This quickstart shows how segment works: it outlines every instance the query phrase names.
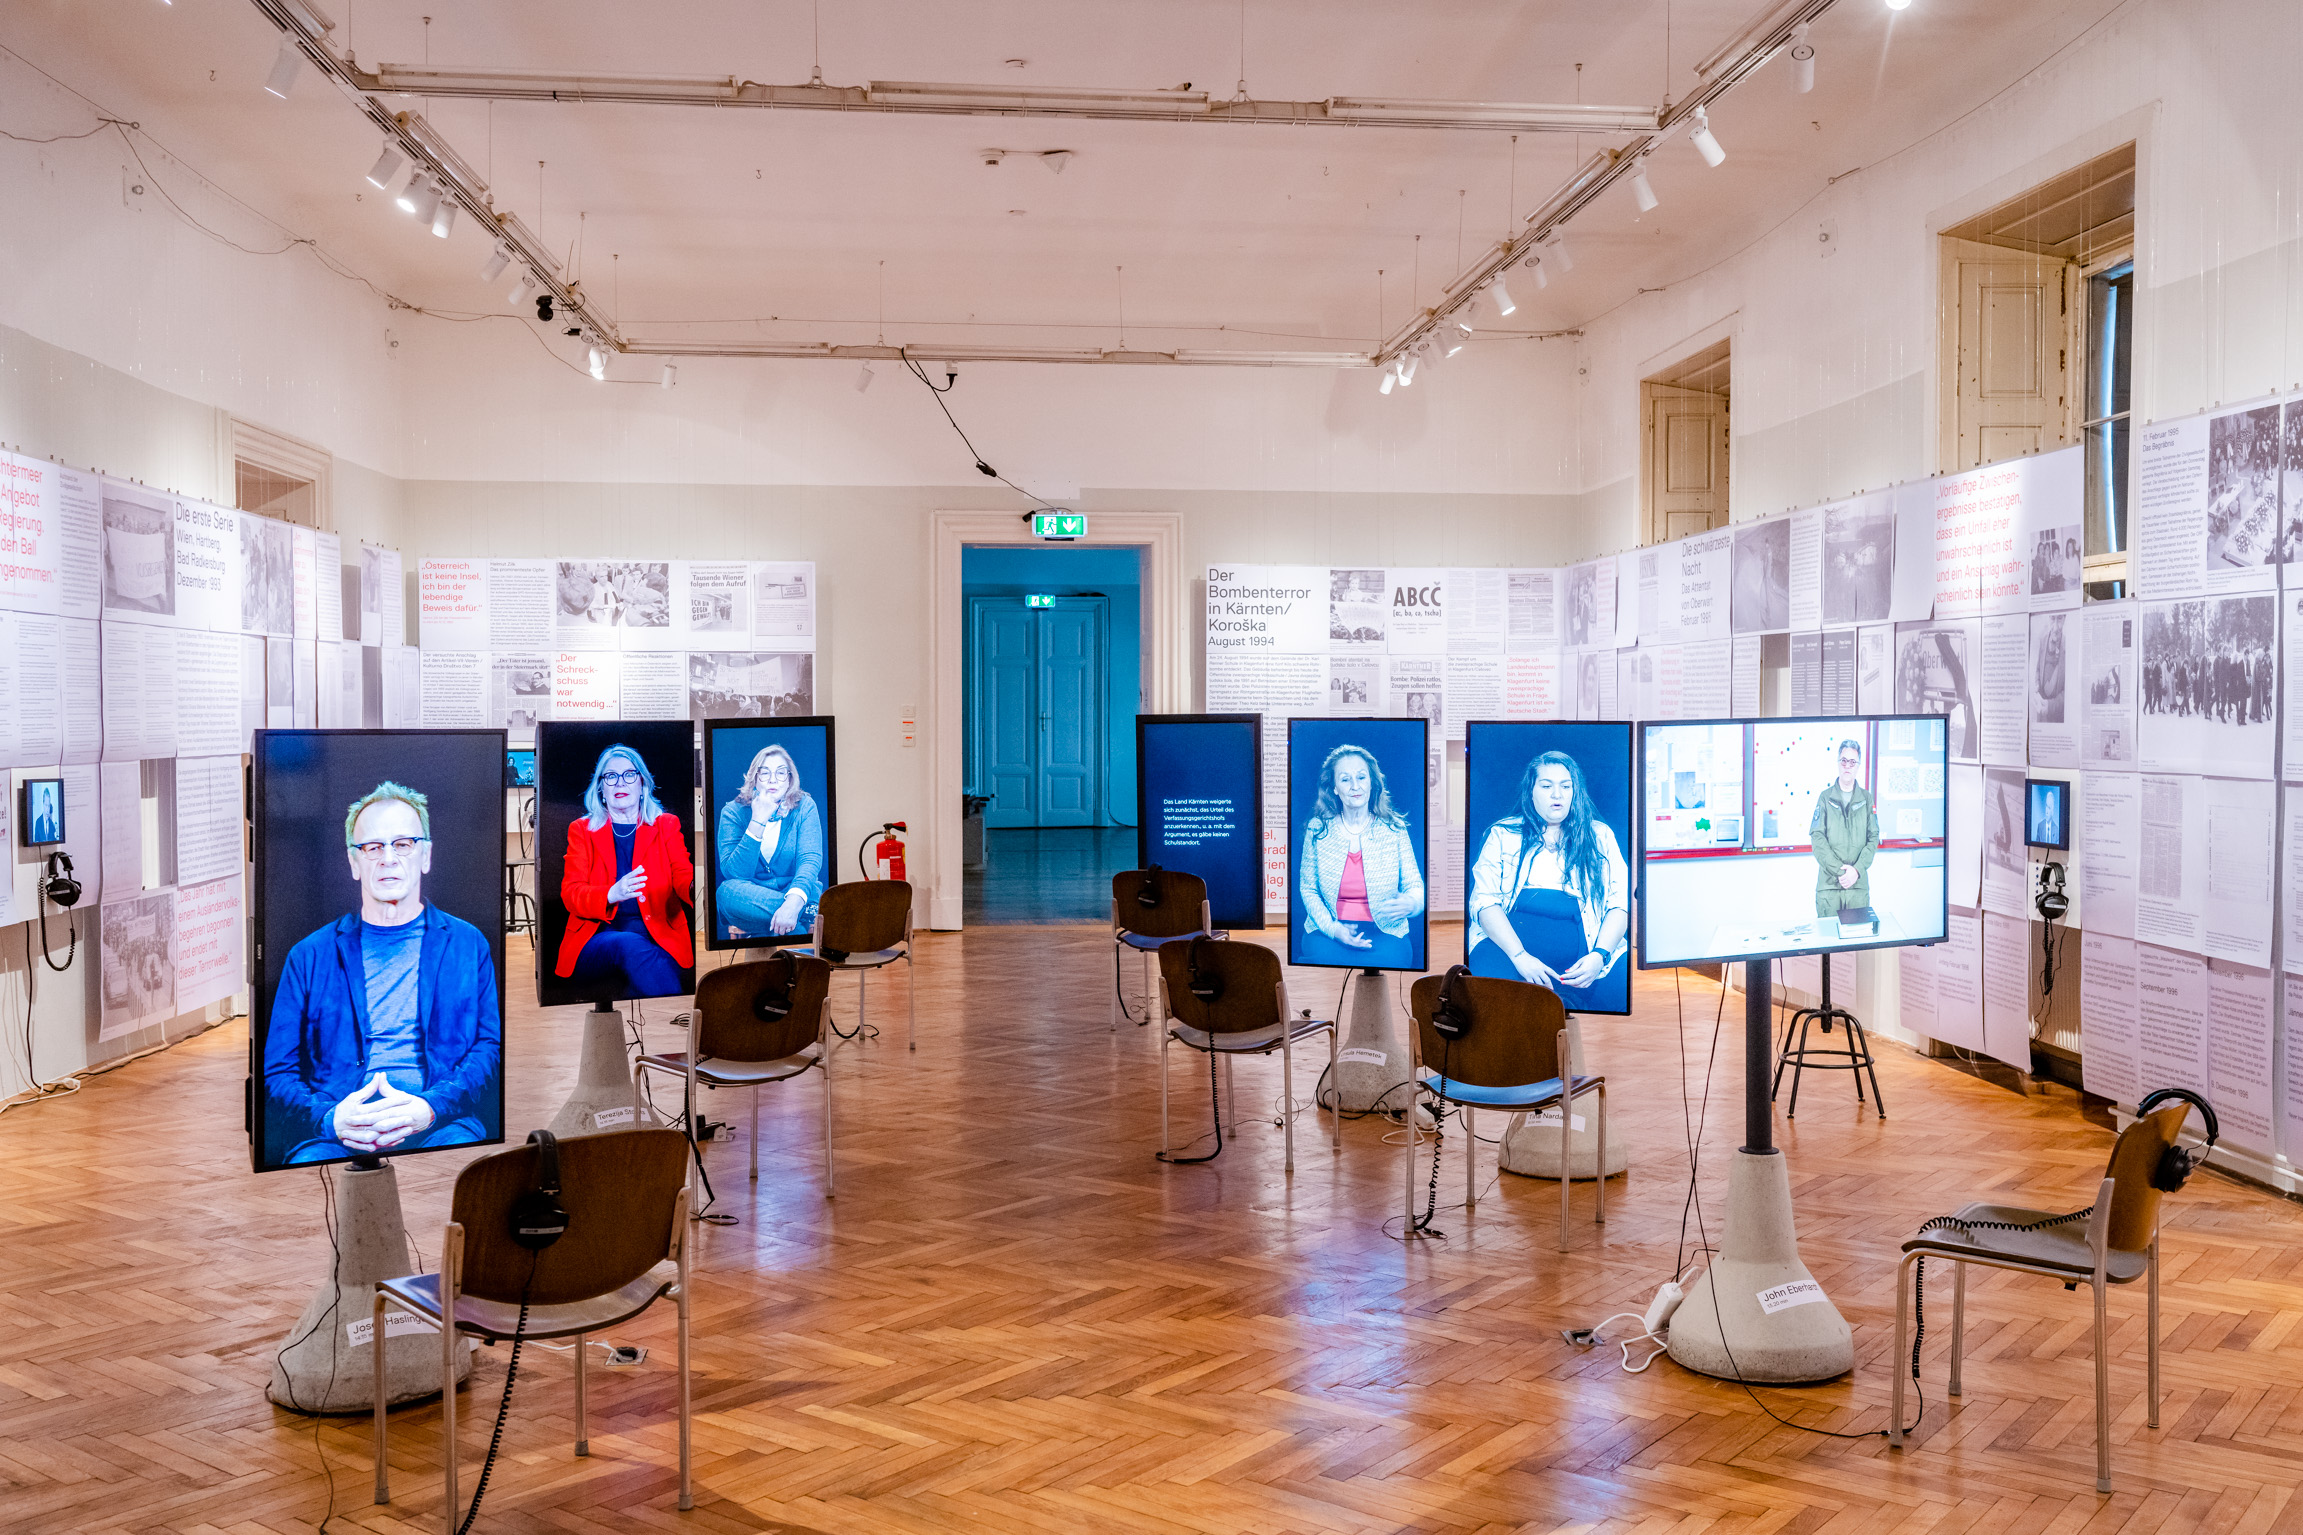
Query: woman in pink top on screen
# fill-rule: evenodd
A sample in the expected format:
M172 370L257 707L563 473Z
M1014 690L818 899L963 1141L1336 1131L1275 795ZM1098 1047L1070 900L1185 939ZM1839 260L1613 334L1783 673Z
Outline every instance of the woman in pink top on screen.
M1301 836L1299 878L1305 938L1298 951L1299 963L1396 969L1412 968L1415 954L1410 924L1425 911L1425 890L1408 821L1391 805L1381 769L1372 752L1348 743L1330 750L1318 773L1316 804Z

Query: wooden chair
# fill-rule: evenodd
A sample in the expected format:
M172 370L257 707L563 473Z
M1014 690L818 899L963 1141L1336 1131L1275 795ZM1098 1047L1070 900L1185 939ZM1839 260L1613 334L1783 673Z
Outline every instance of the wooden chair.
M817 955L837 969L858 972L858 1038L864 1028L865 988L868 973L900 959L906 964L910 1014L907 1027L908 1048L916 1051L916 988L912 983L913 889L906 880L849 881L827 887L821 896L811 946L796 952Z
M1557 1105L1561 1115L1559 1248L1566 1251L1570 1212L1573 1101L1596 1093L1596 1224L1605 1221L1606 1089L1604 1076L1576 1074L1573 1066L1582 1059L1578 1032L1555 991L1528 982L1468 975L1456 976L1454 998L1473 1021L1465 1037L1446 1041L1431 1025L1446 977L1424 975L1410 987L1410 1009L1414 1024L1410 1068L1428 1095L1464 1110L1466 1207L1476 1204L1475 1111L1538 1112ZM1416 1135L1407 1134L1406 1208L1411 1229L1416 1217Z
M699 982L693 1012L692 1052L653 1053L640 1058L638 1067L682 1078L687 1125L697 1124L698 1088L751 1088L750 1179L759 1178L759 1121L762 1089L769 1083L791 1080L814 1068L823 1076L824 1198L834 1198L833 1106L828 1064L830 1049L828 994L833 966L813 955L795 954L790 959L797 973L785 998L785 962L779 958L734 964L706 973ZM762 1017L759 1005L765 998L790 1007L781 1018ZM691 1209L699 1209L691 1177ZM700 1151L693 1166L700 1171Z
M1230 1059L1239 1055L1281 1053L1283 1070L1285 1169L1292 1173L1295 1102L1292 1091L1292 1044L1323 1031L1330 1037L1330 1077L1336 1064L1337 1032L1334 1021L1291 1012L1280 957L1256 944L1204 941L1200 943L1201 975L1217 980L1221 992L1211 1003L1192 992L1191 939L1169 941L1159 948L1159 1007L1168 1024L1161 1038L1162 1155L1169 1151L1168 1043L1171 1039L1193 1050L1225 1058L1225 1093L1230 1096ZM1336 1115L1333 1151L1340 1154L1341 1114Z
M560 1141L557 1150L567 1231L553 1246L534 1253L513 1241L511 1213L516 1200L538 1186L540 1147L528 1145L497 1152L468 1164L457 1177L437 1272L383 1280L377 1287L373 1311L375 1503L389 1503L385 1352L388 1303L440 1326L443 1368L444 1530L453 1535L464 1513L458 1493L456 1366L460 1339L506 1340L574 1338L576 1455L587 1456L585 1348L587 1336L627 1323L666 1295L676 1299L678 1322L679 1509L692 1509L691 1456L690 1300L685 1139L672 1129L650 1127L621 1134Z
M1138 951L1146 972L1145 991L1151 992L1151 955L1169 940L1214 935L1205 881L1196 875L1172 870L1139 869L1116 872L1111 880L1115 979L1110 1011L1112 1031L1123 1011L1118 982L1121 948ZM1151 1021L1149 1005L1143 1023Z
M1955 1264L1948 1395L1961 1396L1965 1271L1970 1264L2047 1276L2073 1290L2083 1283L2092 1289L2097 1492L2110 1492L2107 1288L2147 1277L2147 1382L2149 1427L2158 1428L2160 1395L2158 1218L2161 1191L2152 1184L2153 1172L2181 1129L2191 1104L2179 1100L2135 1120L2118 1136L2087 1218L2041 1227L2056 1214L1974 1201L1904 1243L1899 1271L1889 1444L1902 1447L1905 1382L1910 1369L1910 1305L1914 1264L1930 1258Z

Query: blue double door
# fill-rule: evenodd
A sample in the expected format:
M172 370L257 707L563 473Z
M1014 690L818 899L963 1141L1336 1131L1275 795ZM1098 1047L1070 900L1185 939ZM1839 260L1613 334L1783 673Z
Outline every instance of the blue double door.
M988 828L1087 827L1105 824L1103 799L1108 598L1094 595L1057 596L1049 607L1028 608L1021 596L971 595L967 604L967 778L974 791L993 796L984 816Z

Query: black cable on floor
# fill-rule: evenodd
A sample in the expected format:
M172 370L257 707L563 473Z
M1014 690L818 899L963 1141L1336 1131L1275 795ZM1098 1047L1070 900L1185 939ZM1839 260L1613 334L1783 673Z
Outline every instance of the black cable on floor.
M1197 1165L1209 1162L1220 1156L1223 1148L1223 1125L1217 1079L1216 1052L1212 1049L1207 1052L1210 1074L1211 1102L1214 1118L1215 1149L1205 1156L1189 1158L1177 1157L1165 1150L1155 1153L1155 1159L1170 1165Z

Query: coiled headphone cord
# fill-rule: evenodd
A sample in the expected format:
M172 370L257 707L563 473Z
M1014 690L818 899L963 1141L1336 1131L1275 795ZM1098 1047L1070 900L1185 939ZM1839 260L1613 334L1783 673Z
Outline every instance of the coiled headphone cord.
M1979 1229L2018 1232L2037 1231L2087 1218L2093 1214L2094 1206L2026 1224L1959 1219L1951 1216L1935 1217L1919 1227L1918 1236L1938 1228L1951 1228L1971 1232ZM1924 1284L1925 1258L1921 1257L1915 1266L1914 1287L1914 1334L1909 1363L1911 1379L1920 1380L1920 1357L1924 1334Z
M501 1442L515 1382L535 1274L536 1258L532 1253L530 1274L525 1286L507 1365L507 1376L488 1450L477 1478L472 1502L457 1530L457 1535L467 1535L476 1519ZM453 1456L454 1446L447 1446L449 1455Z
M1435 1106L1432 1111L1434 1120L1432 1165L1427 1192L1427 1207L1422 1219L1410 1222L1407 1235L1423 1234L1445 1240L1446 1234L1432 1225L1436 1215L1436 1195L1444 1137L1444 1110ZM1410 1092L1408 1110L1403 1116L1404 1132L1411 1146L1417 1131L1414 1123L1415 1095ZM1447 1065L1452 1042L1443 1039L1441 1076L1442 1092L1448 1077Z
M1156 1159L1171 1165L1197 1165L1209 1162L1220 1156L1223 1146L1223 1123L1217 1077L1216 1053L1212 1048L1207 1052L1210 1072L1211 1104L1215 1120L1215 1149L1205 1156L1189 1158L1174 1157L1164 1150L1155 1154Z

